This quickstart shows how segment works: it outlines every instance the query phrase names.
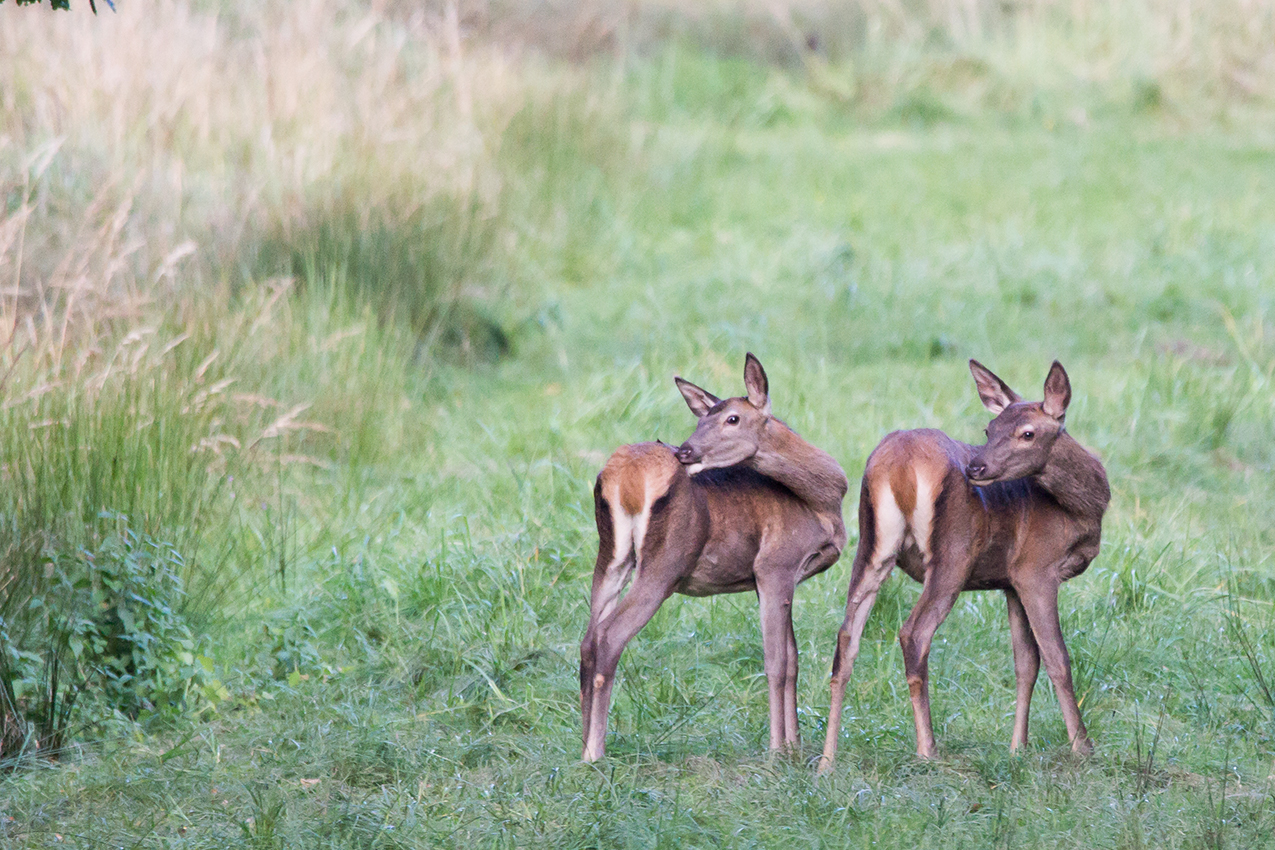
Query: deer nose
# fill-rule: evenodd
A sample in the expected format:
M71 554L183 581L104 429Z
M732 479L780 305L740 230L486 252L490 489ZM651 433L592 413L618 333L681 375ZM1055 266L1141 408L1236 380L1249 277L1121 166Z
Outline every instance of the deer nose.
M699 453L688 444L684 444L675 451L675 455L678 461L685 465L689 465L699 460Z
M972 462L966 468L965 473L967 478L977 480L985 479L986 469L986 465L979 462Z

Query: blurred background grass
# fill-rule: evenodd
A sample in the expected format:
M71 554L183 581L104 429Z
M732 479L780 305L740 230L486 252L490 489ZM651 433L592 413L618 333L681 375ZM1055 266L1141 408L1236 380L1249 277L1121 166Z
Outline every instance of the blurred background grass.
M0 710L0 834L8 845L260 846L775 846L1261 846L1275 829L1275 585L1271 562L1275 258L1275 4L1259 1L991 2L981 0L728 2L209 3L168 0L99 14L0 5L0 387ZM831 780L815 782L805 762L766 759L760 644L751 596L671 600L625 653L606 768L579 766L575 660L596 544L589 493L605 454L623 441L684 438L692 422L668 379L677 372L720 394L739 392L746 349L767 363L778 413L857 476L870 448L891 428L933 426L975 442L985 419L964 363L975 356L1032 397L1054 356L1067 364L1076 393L1068 426L1106 461L1115 490L1101 557L1064 591L1063 619L1097 756L1073 762L1050 688L1041 683L1029 753L1007 756L1014 681L1001 600L965 596L939 634L931 663L940 761L918 765L895 634L918 590L900 577L882 591L849 692L843 759ZM821 738L831 645L843 606L849 558L798 593L801 723L809 749Z

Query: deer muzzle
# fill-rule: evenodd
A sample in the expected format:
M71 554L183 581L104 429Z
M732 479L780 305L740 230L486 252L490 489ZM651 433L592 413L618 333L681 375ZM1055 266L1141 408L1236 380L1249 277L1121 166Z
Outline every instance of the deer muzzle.
M701 460L701 453L690 445L689 442L683 444L675 450L675 455L678 461L685 465L693 465Z

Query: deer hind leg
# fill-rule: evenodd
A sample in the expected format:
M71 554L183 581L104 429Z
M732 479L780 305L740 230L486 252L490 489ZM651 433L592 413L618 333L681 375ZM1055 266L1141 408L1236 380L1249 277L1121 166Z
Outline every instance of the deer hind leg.
M595 674L598 662L598 637L605 629L607 622L600 621L596 613L603 608L608 609L608 622L610 611L614 609L614 602L599 602L606 599L611 587L604 585L600 590L598 577L595 576L592 610L594 611L581 644L580 653L581 657L579 670L583 737L587 751L590 732L594 717L593 707L595 696ZM625 567L627 571L631 571L632 567L632 558Z
M583 755L583 761L593 761L604 755L607 717L615 675L621 653L627 644L648 622L672 591L672 582L660 583L642 581L640 576L618 605L612 618L600 626L595 637L596 651L596 663L593 671L592 694Z
M1022 602L1016 591L1008 588L1005 592L1007 602L1017 688L1015 715L1010 752L1015 752L1027 743L1029 715L1031 700L1040 665L1040 654L1038 645L1032 633L1028 618Z
M819 772L824 773L831 767L837 749L845 690L860 648L861 636L881 585L893 568L906 531L906 520L888 490L874 505L866 490L860 496L860 540L856 550L847 597L846 616L839 630L832 671L830 705L825 744L819 764Z
M665 534L653 535L652 546L645 539L646 517L635 517L633 529L633 568L625 573L625 582L632 575L632 584L617 603L614 598L623 589L624 581L603 579L602 585L605 590L596 611L598 618L592 629L592 660L591 678L586 683L582 664L582 708L585 712L583 761L594 761L604 754L608 711L618 660L627 644L646 624L673 590L681 576L682 557L677 546L665 546ZM590 689L587 705L583 696L586 688ZM616 563L627 564L628 560L620 559Z
M953 581L934 565L928 572L920 597L899 632L899 640L902 651L916 729L918 758L929 759L936 755L930 708L928 686L928 658L934 634L949 613L960 591L963 580Z
M970 552L960 530L968 527L969 519L960 508L943 508L943 494L965 486L963 474L951 468L943 481L918 481L917 507L910 519L911 539L919 551L924 565L924 577L920 596L899 632L899 636L916 728L918 756L926 760L936 755L930 708L928 682L928 658L935 632L949 614L968 577L972 564Z
M789 586L778 591L786 594L787 604L786 629L784 654L785 668L783 680L782 707L782 738L784 747L796 751L800 745L800 732L798 723L796 690L799 670L797 645L792 620L792 598L796 586ZM827 544L808 555L803 562L796 579L798 583L807 577L821 571L836 561L840 555L840 547ZM764 637L764 648L768 659L772 644ZM763 608L763 628L766 620Z
M1057 598L1058 588L1056 584L1049 583L1029 589L1021 587L1018 591L1045 667L1054 687L1066 725L1073 751L1083 754L1091 754L1093 747L1081 716L1075 694L1069 654L1065 644L1058 614Z
M605 500L598 500L597 517L600 541L599 553L593 576L590 619L581 647L580 680L582 724L585 753L585 759L589 761L589 743L596 714L594 707L599 636L605 633L637 564L638 547L635 543L635 518L619 510L613 511ZM605 734L605 706L602 717L603 735ZM599 749L592 758L602 755Z

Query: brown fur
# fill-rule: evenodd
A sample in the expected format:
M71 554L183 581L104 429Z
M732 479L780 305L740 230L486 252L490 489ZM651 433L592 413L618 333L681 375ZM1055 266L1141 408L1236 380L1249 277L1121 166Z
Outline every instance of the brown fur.
M835 755L845 689L857 655L861 634L881 583L896 564L923 584L921 596L899 633L914 712L918 755L927 758L935 754L928 690L928 654L934 634L962 590L998 589L1006 593L1019 692L1011 748L1025 744L1031 694L1042 658L1055 686L1073 748L1084 753L1091 748L1074 693L1069 659L1057 617L1058 585L1083 571L1098 552L1102 517L1110 496L1103 465L1062 429L1062 418L1070 398L1070 386L1063 368L1055 362L1046 381L1046 402L1025 403L997 377L971 360L980 396L997 417L988 425L989 443L976 448L931 429L892 432L872 453L866 467L860 505L861 538L852 570L845 619L839 632L834 664L831 705L821 769L828 769ZM926 489L933 502L920 503L919 489Z
M652 501L668 492L672 477L683 470L669 448L659 443L640 443L621 447L610 458L599 475L599 481L604 493L610 494L629 516L636 516L642 513L648 505L647 493L653 494Z
M791 619L792 598L797 583L826 569L838 559L846 540L840 505L848 484L837 462L770 415L765 372L750 354L744 371L750 396L722 400L678 378L678 385L699 422L695 434L676 451L656 442L620 447L606 463L594 491L600 544L594 572L590 620L581 648L581 704L585 761L604 755L607 716L616 667L624 648L670 594L704 595L755 590L761 606L764 655L769 692L771 748L797 743L796 698L797 654ZM703 469L692 477L686 469Z

